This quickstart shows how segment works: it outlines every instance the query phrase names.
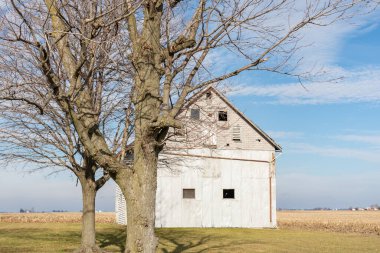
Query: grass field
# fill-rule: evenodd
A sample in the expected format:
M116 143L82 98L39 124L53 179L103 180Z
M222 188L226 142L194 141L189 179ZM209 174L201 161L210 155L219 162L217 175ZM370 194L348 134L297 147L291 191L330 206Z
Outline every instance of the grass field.
M318 212L314 213L304 212L278 212L279 224L283 224L283 228L277 229L157 229L157 234L160 239L159 252L276 252L380 252L380 236L375 233L368 233L362 229L369 224L379 226L380 213L368 212ZM80 214L72 213L62 214L0 214L0 252L39 252L43 253L64 252L70 252L78 246L80 241ZM97 215L97 243L108 252L121 252L124 247L124 227L113 224L113 214L102 213ZM340 224L357 224L360 228L356 232L348 231L332 232ZM335 225L324 227L320 225L326 223L330 223ZM304 226L307 222L311 223L306 227Z

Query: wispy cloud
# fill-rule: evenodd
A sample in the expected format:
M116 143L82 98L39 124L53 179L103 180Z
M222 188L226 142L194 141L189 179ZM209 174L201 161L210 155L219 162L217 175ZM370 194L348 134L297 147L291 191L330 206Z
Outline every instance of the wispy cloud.
M244 85L233 91L232 91L230 95L253 95L258 96L269 97L273 98L272 102L282 104L315 104L338 103L367 102L380 102L380 66L378 67L369 67L365 69L358 69L350 71L339 68L335 68L335 71L340 73L345 78L338 82L320 82L306 83L302 85L299 83L275 84L277 85L254 86Z
M300 132L290 131L267 131L268 135L275 139L289 139L300 138L304 136L304 133Z
M366 102L376 103L380 102L380 65L344 68L339 65L338 56L342 54L341 49L348 38L360 36L371 31L379 26L378 16L380 13L380 9L370 15L359 15L350 20L350 23L344 22L339 22L323 27L311 26L302 31L303 38L300 42L301 46L299 50L295 53L294 59L302 59L301 63L293 63L296 67L295 72L300 73L306 73L319 79L318 81L300 83L296 81L292 83L286 82L287 83L270 84L266 85L247 83L236 88L229 94L243 96L249 95L259 96L268 98L268 103L287 104L316 104ZM338 80L333 82L325 80Z
M343 46L348 38L351 38L361 36L372 31L378 27L380 23L378 17L380 14L380 9L366 15L355 15L348 20L341 20L326 26L309 26L301 32L302 39L300 42L300 48L296 53L295 58L302 58L301 62L297 66L297 70L300 72L318 72L322 69L327 71L338 65L338 57L342 52ZM329 73L334 74L334 70Z
M367 150L352 148L345 148L330 146L325 146L315 145L304 143L290 143L284 147L285 152L290 153L309 154L313 154L322 156L333 157L347 158L360 160L372 162L380 163L380 157L373 155L373 152L368 152Z
M335 139L350 142L362 143L367 144L376 145L380 146L380 134L363 135L357 134L349 134L345 135L341 135L335 136Z

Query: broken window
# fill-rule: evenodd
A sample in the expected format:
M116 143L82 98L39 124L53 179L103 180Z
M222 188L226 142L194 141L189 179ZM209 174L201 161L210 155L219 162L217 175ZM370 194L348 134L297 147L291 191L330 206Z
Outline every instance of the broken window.
M195 199L195 189L183 189L183 198L186 199Z
M234 189L223 189L223 199L233 199L235 198L235 194L233 193L235 193Z
M218 116L219 121L227 121L227 111L219 111Z
M233 127L232 130L232 140L235 141L241 141L241 134L240 129L241 129L239 125L237 125Z
M191 119L199 120L200 118L200 109L196 108L195 109L191 109L191 116L190 114Z

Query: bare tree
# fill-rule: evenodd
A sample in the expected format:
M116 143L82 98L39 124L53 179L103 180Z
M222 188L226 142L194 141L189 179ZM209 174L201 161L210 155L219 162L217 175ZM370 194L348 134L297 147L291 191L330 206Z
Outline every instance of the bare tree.
M170 0L97 0L71 1L51 0L27 2L12 0L13 16L6 15L2 22L1 47L6 63L1 68L14 64L18 74L16 79L2 77L3 85L18 92L11 100L32 105L42 112L46 104L53 101L67 117L74 127L80 141L89 156L97 165L108 171L120 187L126 198L128 206L126 252L154 252L158 243L154 232L156 185L158 155L163 149L169 128L180 128L184 125L176 117L190 95L206 86L221 82L246 71L264 70L299 76L292 67L298 61L292 57L299 46L300 32L309 26L323 26L348 18L359 10L368 10L376 5L376 1L348 0L325 0L307 1L285 0L204 0L192 1ZM107 89L114 92L110 99L121 101L126 109L123 120L117 117L106 119L104 96ZM134 161L130 165L122 162L129 146L132 150ZM133 146L127 145L132 125L134 129ZM41 89L39 95L30 96L27 89ZM20 51L19 58L12 58L11 50ZM119 89L129 99L123 100L117 95ZM222 58L227 58L235 64L228 65ZM25 71L31 80L23 80ZM5 72L12 77L12 71ZM19 91L20 85L26 89Z
M100 248L96 246L95 233L95 199L97 191L105 184L110 177L109 173L101 168L82 144L69 114L60 105L54 93L56 92L47 79L48 75L56 81L62 82L62 89L66 89L66 78L60 69L61 61L54 58L54 48L49 46L50 41L46 41L44 47L40 44L46 35L44 30L39 30L46 21L39 16L45 5L41 3L34 5L24 5L19 2L11 2L2 18L0 68L0 162L4 165L13 165L19 163L27 164L34 171L41 169L49 169L50 173L54 173L69 169L77 177L82 189L83 208L82 223L82 235L81 246L77 252L101 252ZM102 59L91 62L83 63L82 68L89 67L89 74L81 77L91 79L91 85L96 86L96 99L93 103L90 110L98 110L98 128L112 148L116 150L123 143L119 139L128 140L131 128L125 125L131 113L128 96L130 88L124 76L121 87L119 78L127 74L121 67L115 72L115 66L106 55L113 42L106 39L116 35L111 31L98 39L106 41L94 49L100 52L96 57ZM53 71L56 66L58 75ZM118 64L124 61L119 60Z
M4 165L26 164L30 172L34 172L43 169L48 169L51 174L60 172L68 169L74 173L80 183L82 190L83 207L82 208L82 234L81 247L77 252L102 252L95 244L95 199L97 191L108 181L109 177L107 172L103 170L103 175L98 175L97 171L101 171L96 163L88 154L79 141L78 137L72 124L68 117L58 107L51 104L46 104L43 109L43 113L37 108L24 102L24 100L18 100L16 95L8 96L0 104L0 162ZM12 93L10 90L0 92L7 94ZM20 87L19 92L27 92Z

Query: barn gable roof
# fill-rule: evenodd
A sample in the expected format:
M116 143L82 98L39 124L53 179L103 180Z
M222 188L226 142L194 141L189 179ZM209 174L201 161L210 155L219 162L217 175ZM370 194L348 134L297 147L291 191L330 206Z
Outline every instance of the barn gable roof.
M276 151L280 152L282 151L282 147L278 144L267 134L251 120L247 117L238 109L220 92L214 87L213 86L209 86L195 94L191 97L188 103L185 107L189 107L190 105L194 103L206 93L211 91L214 93L223 101L234 111L245 121L257 132L267 141L274 147Z

